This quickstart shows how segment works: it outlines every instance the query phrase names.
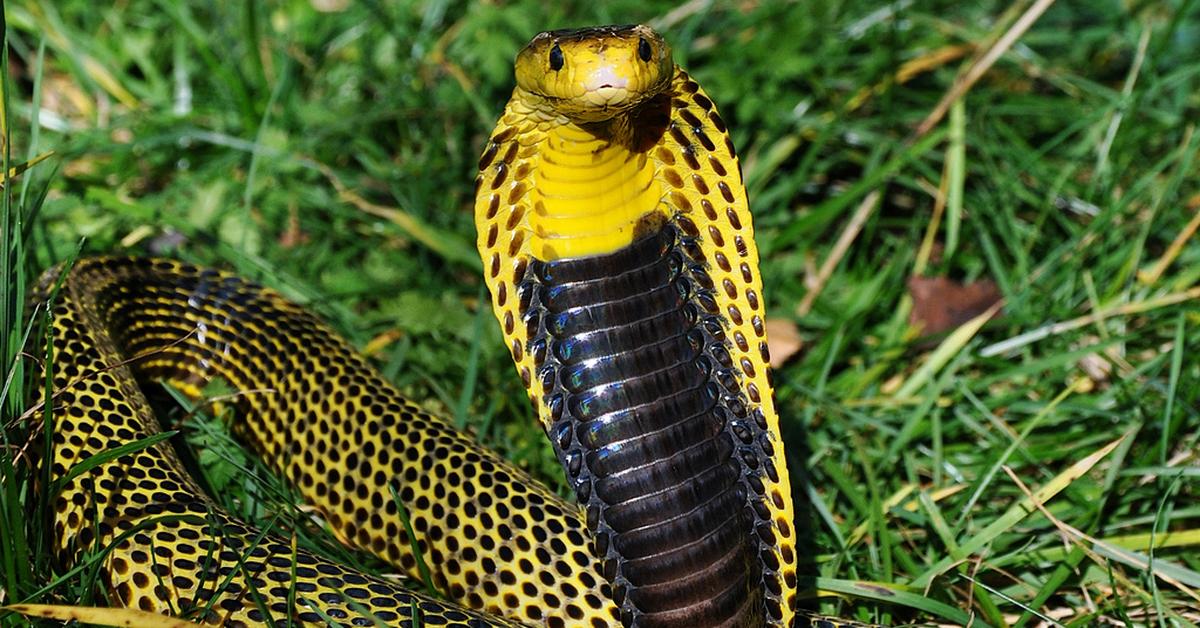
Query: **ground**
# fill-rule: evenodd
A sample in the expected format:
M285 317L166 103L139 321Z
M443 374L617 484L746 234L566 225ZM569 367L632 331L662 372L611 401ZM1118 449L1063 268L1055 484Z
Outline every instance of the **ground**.
M511 62L518 48L540 29L618 22L652 23L717 103L738 147L755 217L776 357L788 357L775 378L802 530L811 543L806 566L815 610L873 622L993 625L1191 625L1200 620L1200 446L1200 164L1200 3L1190 0L1131 2L758 1L589 3L297 0L237 3L125 0L98 8L88 0L6 2L5 158L14 166L53 150L5 188L0 303L5 448L0 453L0 602L101 603L91 574L57 574L45 554L26 450L33 427L21 419L34 384L23 379L24 292L38 272L81 251L153 253L221 266L274 286L327 318L407 392L477 431L480 438L559 487L557 463L538 429L485 304L470 211L475 161L512 85ZM200 422L208 480L239 513L275 508L287 495L269 478L263 486L237 472L243 456L212 422ZM293 507L304 542L356 562Z

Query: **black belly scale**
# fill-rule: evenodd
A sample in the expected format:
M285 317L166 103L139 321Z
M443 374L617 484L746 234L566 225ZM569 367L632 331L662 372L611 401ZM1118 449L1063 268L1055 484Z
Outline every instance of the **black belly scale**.
M761 477L769 467L759 444L768 438L764 416L748 404L726 344L724 329L697 238L674 225L690 225L684 217L655 226L627 247L606 255L550 261L531 261L518 288L530 340L527 349L535 359L551 420L549 436L587 517L626 626L762 626L766 616L777 616L778 566L771 550L774 540Z

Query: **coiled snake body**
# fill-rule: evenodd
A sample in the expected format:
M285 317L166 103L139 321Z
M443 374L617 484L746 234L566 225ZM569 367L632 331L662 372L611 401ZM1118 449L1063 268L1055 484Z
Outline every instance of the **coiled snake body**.
M476 207L478 241L494 309L517 367L579 504L570 503L442 420L406 401L319 319L273 292L228 274L170 261L127 258L83 259L54 292L55 272L45 275L38 296L53 299L53 427L54 528L60 560L68 566L99 551L112 603L228 624L307 622L349 625L422 625L721 626L791 625L796 587L792 505L770 385L757 257L740 172L724 124L700 87L673 63L668 45L653 31L640 25L542 33L521 52L516 64L517 87L480 160ZM235 432L300 489L344 542L372 552L417 576L416 543L446 600L432 598L312 555L214 508L164 441L77 473L70 470L94 456L161 431L136 380L167 380L192 391L217 377L241 392ZM393 491L409 517L416 537L409 539Z

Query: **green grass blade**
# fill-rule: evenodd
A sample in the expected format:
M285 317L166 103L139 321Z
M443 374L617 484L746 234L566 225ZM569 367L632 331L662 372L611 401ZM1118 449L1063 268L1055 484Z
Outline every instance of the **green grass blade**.
M1086 473L1126 439L1124 436L1072 465L1032 494L1012 506L1002 515L982 530L959 543L959 550L956 556L948 556L938 561L927 571L915 579L912 584L917 587L925 587L935 578L946 572L957 562L980 551L1006 531L1030 515L1037 511L1036 504L1043 504L1065 489L1074 481Z
M897 586L884 583L845 580L829 578L818 578L814 581L817 589L868 600L898 605L923 611L963 626L969 625L984 628L987 624L961 610Z

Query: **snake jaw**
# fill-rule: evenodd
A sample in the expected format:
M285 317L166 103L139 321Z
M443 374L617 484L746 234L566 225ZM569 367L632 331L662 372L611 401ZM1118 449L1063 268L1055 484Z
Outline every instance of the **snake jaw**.
M624 86L624 84L612 84L606 83L597 86L591 89L585 94L584 98L595 105L602 108L607 114L609 108L619 108L629 98L629 92Z

